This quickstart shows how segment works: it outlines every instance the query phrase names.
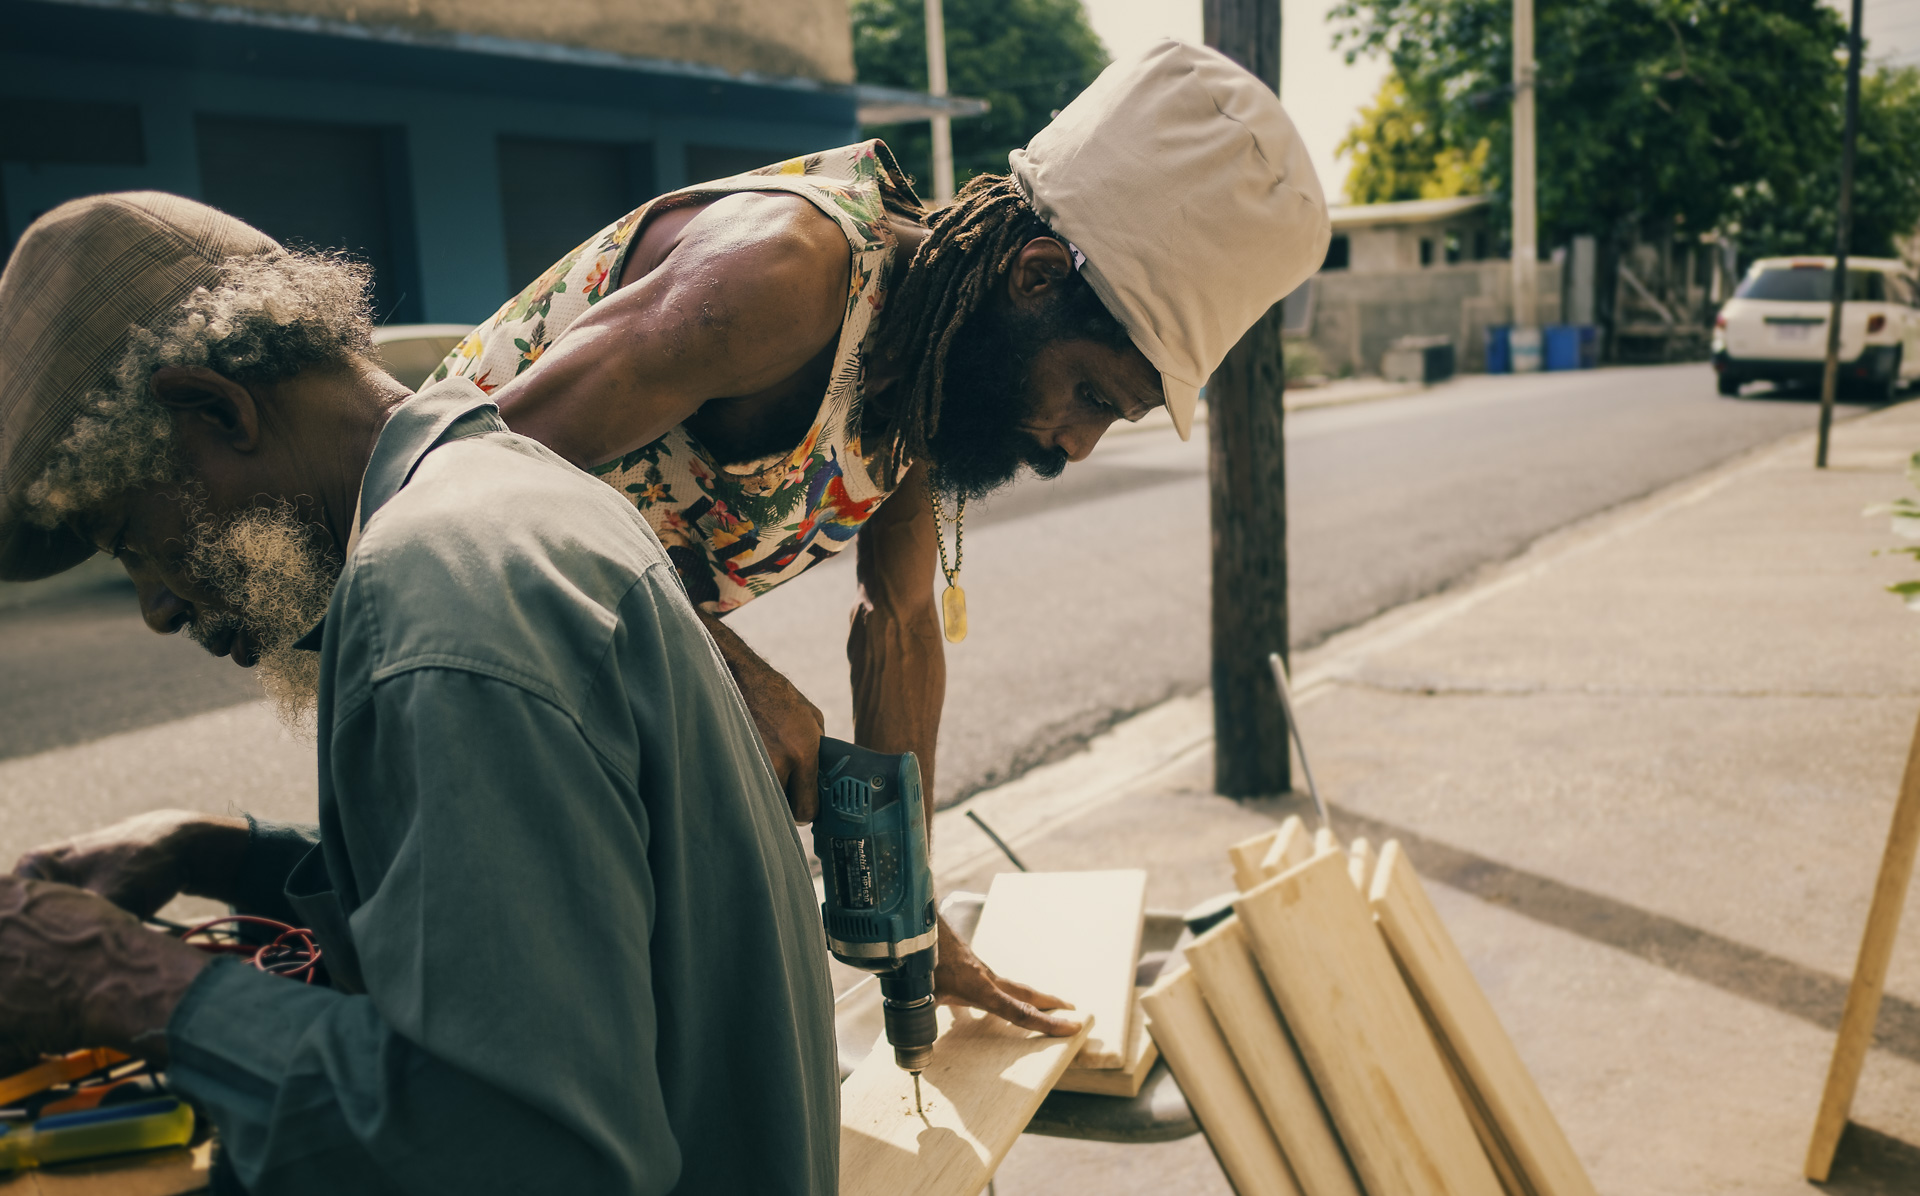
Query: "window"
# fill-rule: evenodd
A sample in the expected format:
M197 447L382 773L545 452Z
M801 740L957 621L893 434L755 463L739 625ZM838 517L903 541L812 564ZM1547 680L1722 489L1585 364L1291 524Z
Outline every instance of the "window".
M692 182L706 182L743 173L783 161L794 155L784 151L746 147L702 145L687 145L686 150L687 178Z
M1462 238L1458 231L1450 230L1445 233L1444 242L1444 256L1447 264L1458 264L1462 259Z
M498 159L509 284L517 290L529 284L594 234L654 195L651 145L504 137L498 141Z
M408 323L420 320L421 303L412 238L412 218L404 187L404 145L401 131L393 128L203 116L196 120L202 199L293 247L346 250L373 268L375 323Z
M136 105L12 97L0 99L0 160L42 164L116 165L141 166L146 162L140 112Z
M1419 243L1419 263L1421 267L1428 267L1432 265L1434 260L1434 241L1430 238L1420 238Z
M1329 270L1342 270L1349 268L1350 243L1347 234L1336 234L1331 237L1322 269Z
M1833 290L1833 270L1817 264L1767 268L1745 279L1735 292L1735 298L1786 301L1831 302ZM1882 271L1849 269L1847 273L1846 298L1850 301L1879 302L1887 300L1886 276Z
M1472 254L1475 261L1485 260L1489 255L1489 240L1487 230L1477 230L1473 232L1472 241L1473 247Z

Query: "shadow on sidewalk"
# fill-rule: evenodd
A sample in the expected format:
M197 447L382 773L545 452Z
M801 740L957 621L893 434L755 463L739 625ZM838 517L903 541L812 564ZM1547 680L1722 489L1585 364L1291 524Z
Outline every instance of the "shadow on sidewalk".
M1914 1191L1920 1172L1920 1147L1858 1124L1849 1124L1842 1137L1831 1175L1826 1184L1809 1184L1813 1190L1838 1196L1907 1196Z

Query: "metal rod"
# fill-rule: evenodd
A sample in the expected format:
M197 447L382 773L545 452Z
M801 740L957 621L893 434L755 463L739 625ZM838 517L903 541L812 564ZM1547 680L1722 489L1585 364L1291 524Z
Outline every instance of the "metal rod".
M1852 194L1854 177L1862 43L1862 0L1852 0L1837 218L1835 257L1826 354L1824 362L1815 464L1820 470L1827 467L1831 424L1838 381L1838 361L1852 219ZM1860 360L1867 361L1864 347Z
M1293 708L1285 663L1277 652L1269 654L1269 662L1274 678L1289 734L1299 755L1303 774L1311 797L1323 828L1332 831L1329 813L1315 783L1296 716Z
M1003 839L988 826L986 822L974 811L968 810L965 815L977 825L1021 872L1029 871L1027 867Z

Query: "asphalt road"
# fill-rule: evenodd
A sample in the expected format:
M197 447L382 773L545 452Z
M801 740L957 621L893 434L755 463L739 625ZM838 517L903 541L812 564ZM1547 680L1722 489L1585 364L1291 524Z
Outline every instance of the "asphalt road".
M1691 365L1461 380L1419 395L1296 413L1288 418L1294 644L1304 646L1518 553L1538 537L1812 423L1815 409L1805 401L1717 397L1705 366ZM1093 458L1050 483L1024 483L969 513L965 572L973 634L948 654L950 677L937 784L948 801L1064 752L1121 716L1206 683L1208 544L1204 431L1182 444L1165 424L1112 434ZM247 674L183 641L152 636L137 619L129 586L98 565L90 583L0 592L0 701L0 776L21 758L149 729L196 760L167 757L170 771L197 791L168 797L214 809L248 805L253 774L189 747L216 725L200 720L185 739L159 725L252 701L256 689ZM850 733L843 644L854 573L849 560L825 565L730 617L733 625L828 712L832 731ZM29 821L42 826L94 824L138 799L104 783ZM297 770L297 743L273 747ZM0 830L0 857L24 846ZM244 755L250 744L227 741L219 750ZM86 751L56 757L84 764Z

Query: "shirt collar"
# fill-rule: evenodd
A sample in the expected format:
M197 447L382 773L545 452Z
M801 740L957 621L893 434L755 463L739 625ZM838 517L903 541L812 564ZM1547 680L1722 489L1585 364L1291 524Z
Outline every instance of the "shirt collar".
M377 440L360 487L344 553L346 564L351 562L362 531L375 512L403 488L422 459L439 444L469 436L507 430L490 398L467 378L451 378L420 391L393 409ZM325 617L292 646L317 652L322 645Z
M467 378L451 378L421 391L394 408L380 435L370 459L362 485L356 531L361 529L405 485L425 455L444 441L507 429L489 397ZM464 423L455 435L447 435L463 417L484 410L482 417Z

